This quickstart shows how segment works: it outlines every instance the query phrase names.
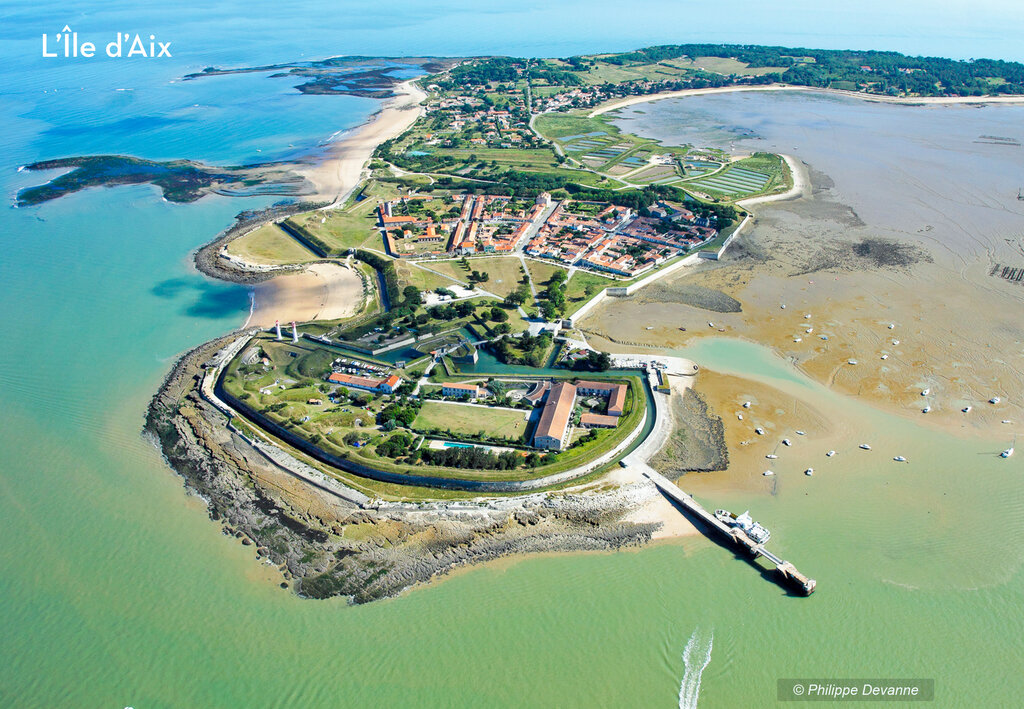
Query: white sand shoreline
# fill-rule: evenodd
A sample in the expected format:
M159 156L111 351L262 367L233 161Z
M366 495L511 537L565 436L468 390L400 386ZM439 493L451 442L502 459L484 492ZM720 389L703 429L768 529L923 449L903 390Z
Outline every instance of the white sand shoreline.
M767 84L760 86L736 86L682 90L670 92L625 98L597 108L587 114L590 118L629 106L644 103L673 98L740 92L798 91L830 95L844 96L874 102L909 105L965 105L988 104L1024 104L1024 96L940 97L916 97L910 98L894 97L842 90L780 84Z
M257 287L254 308L246 322L258 326L270 326L274 322L332 320L355 315L363 301L362 280L355 271L341 264L318 262L301 266L299 271L294 266L253 263L239 256L232 256L230 263L243 270L254 272L280 272L276 277ZM329 144L324 159L314 165L301 166L295 170L315 186L313 198L331 202L327 209L339 207L363 181L366 167L375 149L383 142L404 133L422 114L421 102L427 95L415 85L412 79L395 86L395 97L384 104L366 123L342 135L340 139ZM264 226L259 223L239 238Z
M737 205L747 209L754 205L798 198L809 195L811 187L809 176L805 166L793 156L787 154L777 153L788 164L793 181L793 186L785 192L777 194L760 196L737 201Z
M305 322L321 320L335 320L353 316L359 311L364 299L362 280L356 271L340 263L317 262L306 266L303 271L279 276L255 288L254 306L247 323L259 327L270 327L276 320L285 323L292 321Z
M338 207L362 181L364 170L377 146L407 130L424 112L420 105L426 94L414 84L414 80L409 80L395 86L396 96L388 101L373 115L369 121L338 140L328 145L326 158L316 165L300 167L297 171L313 184L318 198L332 201L331 207Z

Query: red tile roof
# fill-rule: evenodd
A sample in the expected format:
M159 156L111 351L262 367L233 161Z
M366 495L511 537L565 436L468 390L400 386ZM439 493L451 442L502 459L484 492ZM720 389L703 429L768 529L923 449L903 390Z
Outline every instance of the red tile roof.
M581 425L586 426L592 426L613 428L618 426L619 418L615 416L587 413L581 415L580 420Z
M579 381L577 385L578 389L593 390L605 392L609 399L607 410L608 415L617 417L622 415L624 406L627 388L625 384L612 382L596 381Z
M576 392L576 386L566 382L560 382L552 387L548 395L534 436L535 441L538 437L549 437L561 441L572 413Z

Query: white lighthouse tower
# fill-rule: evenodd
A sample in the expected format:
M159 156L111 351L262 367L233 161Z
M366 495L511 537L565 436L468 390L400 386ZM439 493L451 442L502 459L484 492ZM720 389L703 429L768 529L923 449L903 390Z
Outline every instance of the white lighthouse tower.
M279 320L275 320L276 340L280 341L283 339L280 325Z
M298 343L299 339L296 323L294 320L291 324L292 326L292 343Z

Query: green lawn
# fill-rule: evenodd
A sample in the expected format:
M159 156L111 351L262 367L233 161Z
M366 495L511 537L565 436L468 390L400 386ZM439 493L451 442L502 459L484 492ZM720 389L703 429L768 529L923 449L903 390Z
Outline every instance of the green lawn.
M621 132L618 128L600 117L588 118L583 114L553 113L546 113L537 117L534 126L544 136L550 139L601 132L614 136Z
M488 437L522 439L526 431L527 425L526 418L530 411L525 410L514 410L426 401L412 426L414 430L425 432L434 429L441 431L449 430L456 434L471 435L483 432Z
M315 255L282 230L275 224L266 224L244 236L230 242L227 246L228 253L253 263L272 265L280 265L309 262L316 259Z
M535 149L526 149L512 148L504 149L473 146L465 148L442 148L434 149L428 148L432 155L441 156L449 156L464 162L470 162L470 156L475 154L476 158L473 164L480 161L488 162L495 161L500 165L508 167L553 167L557 164L554 155L551 150L543 148Z
M684 58L665 60L660 64L682 69L701 69L708 72L726 75L731 74L750 75L759 76L771 73L783 73L788 67L751 67L745 63L732 58L714 57L697 57L692 59Z
M543 261L535 259L527 259L526 262L536 288L538 293L544 290L548 282L556 271L566 271L566 268L553 262Z
M383 250L383 241L377 226L377 219L374 210L378 201L369 197L352 207L350 211L336 210L320 210L293 216L292 221L304 227L327 244L342 251L352 248L372 248Z
M622 284L614 280L587 271L577 270L569 280L566 292L566 299L569 304L569 312L581 306L584 302L598 293L604 288L618 286Z

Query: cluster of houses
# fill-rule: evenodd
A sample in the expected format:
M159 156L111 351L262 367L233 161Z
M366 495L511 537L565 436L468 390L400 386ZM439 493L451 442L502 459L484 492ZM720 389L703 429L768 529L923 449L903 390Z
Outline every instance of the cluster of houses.
M505 101L501 106L488 105L480 97L469 95L447 96L426 107L426 113L442 119L433 124L441 126L433 132L423 136L426 145L442 147L464 147L463 140L478 147L505 148L532 147L538 140L529 126L527 109L522 95L517 93L504 95Z
M666 260L715 238L718 233L713 219L697 216L687 209L660 202L651 206L645 216L638 216L628 207L595 202L565 200L557 203L546 219L541 220L552 199L548 193L543 193L533 202L501 195L455 195L444 197L412 194L381 204L378 209L379 223L384 233L388 252L397 257L427 257L511 253L521 246L528 255L557 261L566 265L632 278L654 268ZM445 202L438 210L444 213L435 220L433 211L408 209L411 202L434 199Z
M449 198L461 208L456 212L445 211L451 216L440 217L436 222L430 214L415 214L404 208L410 200L434 200L430 195L408 195L393 201L382 203L378 209L379 224L384 232L388 250L394 256L418 256L463 255L478 253L511 253L519 245L550 202L550 195L544 193L534 201L526 202L501 195L454 195Z
M630 221L620 232L624 236L646 242L688 251L696 246L714 239L718 233L715 220L708 217L699 217L689 210L659 202L648 209L649 216L638 217Z
M626 95L645 95L678 88L673 81L659 81L636 80L613 84L604 84L571 88L549 96L535 99L534 110L540 112L563 111L572 109L593 107L611 99Z
M526 247L526 253L541 258L548 258L570 265L627 277L634 277L652 269L666 260L714 238L718 234L707 218L697 217L686 209L677 209L661 203L655 205L649 210L650 216L638 217L625 207L607 205L592 215L579 213L582 206L595 207L594 203L564 203L559 204Z

